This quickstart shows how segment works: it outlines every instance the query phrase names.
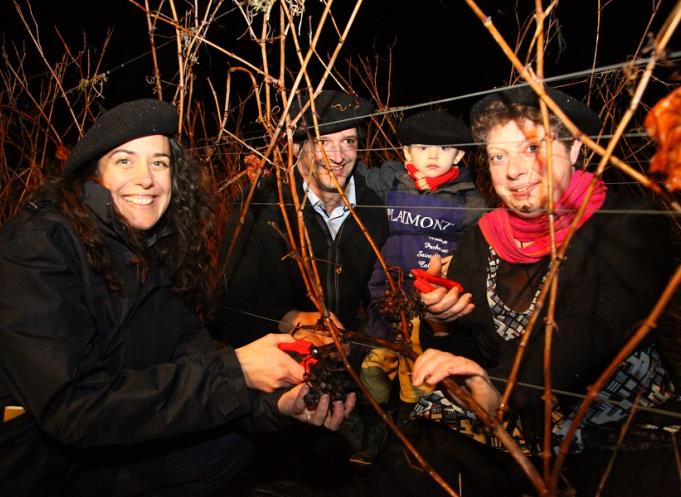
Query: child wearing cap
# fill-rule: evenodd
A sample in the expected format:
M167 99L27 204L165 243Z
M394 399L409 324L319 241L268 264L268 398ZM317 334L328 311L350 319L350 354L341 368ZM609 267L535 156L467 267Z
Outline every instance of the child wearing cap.
M424 111L402 120L398 125L397 134L403 148L404 162L388 161L378 168L360 170L367 178L367 184L385 200L389 221L389 236L382 249L382 254L388 266L396 266L406 271L416 268L427 270L430 259L436 254L446 258L454 251L461 231L475 224L482 212L485 202L473 183L469 169L458 165L465 154L460 145L471 142L470 132L463 122L444 111ZM408 374L410 365L400 359L398 355L388 349L376 348L368 353L362 365L361 378L378 402L384 404L388 402L394 376L398 374L400 381L400 417L404 417L423 392L412 387ZM386 280L382 267L377 262L369 285L370 297L368 334L383 338L394 338L397 331L379 312L380 300L384 295ZM353 457L369 463L376 451L370 431L365 439L365 450ZM417 317L412 321L411 340L415 350L419 351L419 336L423 323Z

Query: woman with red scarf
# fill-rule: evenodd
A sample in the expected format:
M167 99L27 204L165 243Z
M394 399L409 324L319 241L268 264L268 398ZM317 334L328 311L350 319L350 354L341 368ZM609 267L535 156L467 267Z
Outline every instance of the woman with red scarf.
M473 140L484 143L483 175L499 200L498 207L482 217L477 225L462 235L447 276L461 283L465 291L439 289L423 296L431 320L449 323L449 335L422 337L425 353L416 361L412 374L413 385L435 385L449 375L461 376L480 405L495 413L524 333L550 265L551 248L547 209L550 188L555 205L555 243L560 249L594 176L578 166L582 146L555 115L550 115L550 131L544 128L536 94L526 86L488 95L471 108ZM619 197L599 180L571 241L559 275L551 358L551 378L553 391L583 393L602 372L652 308L670 276L671 242L666 216L634 213L656 209L648 200ZM517 466L490 436L477 429L474 415L450 402L437 390L421 399L411 416L418 419L404 428L427 458L450 482L461 482L464 495L497 495L500 487L507 496L533 492ZM608 440L627 416L629 406L638 401L639 406L655 406L675 397L674 386L652 339L642 344L620 367L600 394L601 402L594 404L580 428L567 462L567 484L577 489L577 495L593 495L611 451ZM542 451L544 337L545 305L525 351L516 386L509 401L508 428L531 457ZM383 456L385 476L399 481L397 495L438 495L428 477L410 470L394 445ZM667 495L650 487L650 467L643 476L635 472L644 465L628 467L626 458L616 464L602 495ZM584 134L598 135L601 125L599 117L577 99L549 87L547 92ZM552 447L555 451L566 432L579 399L569 396L556 396ZM459 348L463 338L471 341L474 352ZM551 165L553 175L549 186L547 168Z

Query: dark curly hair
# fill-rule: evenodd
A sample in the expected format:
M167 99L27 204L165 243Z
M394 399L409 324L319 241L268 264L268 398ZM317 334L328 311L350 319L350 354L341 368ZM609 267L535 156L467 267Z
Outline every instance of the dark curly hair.
M540 125L543 124L540 108L515 103L509 104L499 101L494 101L488 105L483 113L479 115L471 124L471 130L474 141L482 144L476 152L474 160L476 175L476 184L481 192L498 203L498 199L493 187L489 170L488 159L484 145L487 140L489 134L494 127L510 121L515 121L520 123L526 119ZM559 140L567 144L576 139L558 117L549 112L549 122L553 135Z
M171 154L172 180L172 193L170 203L167 210L157 225L148 233L135 230L119 215L119 220L124 229L126 240L134 254L132 263L136 265L140 281L146 280L151 264L165 271L170 275L174 292L192 302L199 314L208 318L216 281L221 223L218 223L220 206L209 187L207 179L196 163L175 140L169 138ZM106 280L109 290L118 293L121 289L113 252L107 243L91 211L85 205L83 199L83 186L86 181L96 179L97 161L93 161L73 175L55 180L44 185L34 196L41 198L51 198L56 204L58 210L72 226L83 242L88 263ZM168 231L168 236L159 236L152 249L147 249L147 236Z

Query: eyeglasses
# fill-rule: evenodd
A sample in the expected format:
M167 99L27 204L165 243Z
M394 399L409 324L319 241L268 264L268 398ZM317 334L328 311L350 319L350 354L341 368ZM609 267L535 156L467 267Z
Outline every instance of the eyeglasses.
M340 150L342 152L352 152L356 151L358 147L357 138L353 137L345 138L338 142L323 137L318 140L315 140L315 147L317 151L321 151L322 147L327 154Z

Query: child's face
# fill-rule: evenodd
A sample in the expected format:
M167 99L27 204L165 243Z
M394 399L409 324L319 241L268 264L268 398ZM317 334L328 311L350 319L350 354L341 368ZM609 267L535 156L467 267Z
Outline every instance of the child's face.
M464 152L448 145L437 145L414 144L404 147L404 153L406 161L412 163L415 169L429 178L437 177L446 173L456 164L460 161L463 156Z

